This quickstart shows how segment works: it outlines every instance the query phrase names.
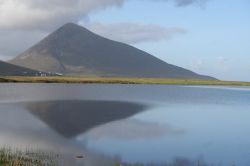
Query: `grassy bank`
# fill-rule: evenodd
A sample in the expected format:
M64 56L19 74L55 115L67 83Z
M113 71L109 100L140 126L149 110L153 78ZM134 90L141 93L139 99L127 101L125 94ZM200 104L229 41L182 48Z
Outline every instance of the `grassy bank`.
M227 81L211 80L198 80L178 79L156 78L115 78L93 77L66 77L62 76L50 77L24 77L12 76L8 76L6 77L0 77L0 82L7 82L28 83L84 83L82 84L90 83L111 84L159 84L180 85L212 85L233 86L250 86L250 82Z
M0 166L58 166L65 165L60 155L57 155L53 153L48 153L36 151L26 151L28 152L15 151L8 149L4 148L0 149ZM166 163L147 163L149 164L141 163L124 163L118 160L113 162L114 163L109 166L223 166L220 164L206 164L205 162L201 161L193 161L183 158L176 158L171 161L172 162ZM72 163L68 166L73 166L76 164ZM237 166L234 164L230 165L226 165L229 166ZM79 159L76 155L75 159ZM80 160L85 160L84 158Z
M59 166L58 161L59 156L51 153L52 154L49 154L41 152L37 152L27 151L28 152L15 151L8 149L0 149L0 166L46 166Z

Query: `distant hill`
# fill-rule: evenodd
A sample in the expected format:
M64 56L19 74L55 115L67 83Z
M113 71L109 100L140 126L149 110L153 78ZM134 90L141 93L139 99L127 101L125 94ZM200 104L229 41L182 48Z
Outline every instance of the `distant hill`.
M41 72L34 70L23 67L18 66L4 62L0 61L0 76L34 76L38 75L45 74L45 72Z
M32 47L12 60L11 59L10 63L33 69L47 72L60 73L68 75L96 76L117 77L163 77L174 78L197 79L215 79L211 77L200 75L186 69L169 64L143 51L129 45L107 39L91 32L88 30L78 25L72 23L68 23L60 28Z

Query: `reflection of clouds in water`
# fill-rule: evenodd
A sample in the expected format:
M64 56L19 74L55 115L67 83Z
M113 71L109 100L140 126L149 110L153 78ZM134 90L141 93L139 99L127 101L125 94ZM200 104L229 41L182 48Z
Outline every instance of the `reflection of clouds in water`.
M26 151L26 150L30 150L35 152L38 151L59 154L61 162L60 166L95 166L107 166L114 165L114 158L110 157L89 151L85 150L84 147L80 146L73 141L66 140L62 138L57 136L56 134L45 131L40 131L38 132L26 133L22 135L19 133L15 133L11 132L7 133L1 133L0 139L0 143L1 147L5 147L15 149ZM85 157L82 159L78 159L75 157L79 155L83 155Z
M101 165L106 166L114 165L114 159L110 157L86 150L84 144L79 145L75 140L64 136L73 132L72 136L78 133L82 133L98 125L110 122L111 121L130 117L131 116L144 110L146 106L137 103L109 101L80 101L74 100L72 101L60 101L38 102L3 104L0 105L0 110L1 114L0 119L0 145L6 147L23 150L31 149L35 151L37 150L47 152L54 152L63 156L64 165L76 165L97 166ZM78 154L84 154L84 160L75 159Z
M78 101L61 101L39 102L3 104L0 105L0 110L1 114L0 119L0 145L16 149L25 150L29 149L47 152L54 152L63 156L64 165L76 165L97 166L101 165L106 166L114 165L114 159L110 157L86 150L84 144L79 145L75 140L64 136L73 132L72 136L78 133L82 133L98 125L120 119L127 118L144 110L146 106L137 103L109 101ZM75 158L79 154L83 154L85 159L81 161Z
M63 148L65 143L67 140L63 138L52 130L44 123L33 116L28 112L18 105L2 104L0 107L1 116L0 117L0 145L8 146L16 148L27 148L32 147L51 151L56 148L58 152L58 150Z
M186 132L182 129L176 129L169 125L163 125L156 123L151 122L147 122L135 119L127 119L129 120L118 121L103 125L99 127L95 128L84 135L82 135L82 138L86 136L95 139L109 138L122 139L152 139L157 138L168 135L168 136L172 136L181 135L185 133ZM81 136L77 138L82 140Z
M84 145L79 146L79 144L73 140L70 140L63 137L50 128L41 121L36 118L26 111L24 111L22 107L16 105L4 104L0 104L0 111L1 114L0 119L0 148L3 147L9 148L16 149L23 151L29 150L34 151L53 152L56 154L60 154L63 163L62 166L66 166L70 165L75 166L100 166L98 165L107 166L114 165L114 159L106 156L94 153L95 152L86 151ZM76 155L84 155L84 160L76 159Z
M89 151L85 150L84 146L79 146L76 142L65 139L52 132L50 132L46 131L29 132L31 133L26 132L22 134L21 131L17 133L13 132L13 131L1 133L0 138L0 145L4 147L21 150L25 151L28 150L35 151L33 152L39 151L51 153L52 152L60 155L60 159L62 163L61 166L98 166L102 165L103 166L107 166L114 165L114 159L110 157ZM75 157L79 155L83 155L85 159L78 159Z
M16 148L18 144L26 148L30 146L40 149L62 151L74 157L78 151L83 151L86 165L105 165L103 160L113 160L112 157L102 157L102 155L97 155L98 151L108 155L120 153L124 161L143 161L147 162L148 160L156 162L163 160L172 162L173 157L179 155L194 159L197 166L197 158L195 157L201 153L205 156L207 161L214 163L223 162L224 165L230 165L234 161L238 162L237 165L249 165L249 136L245 134L249 127L247 118L249 113L249 94L243 89L238 89L215 87L194 87L172 86L149 86L114 85L110 86L104 85L75 85L67 86L55 84L38 85L18 84L0 86L0 145L11 145ZM131 113L126 112L129 104L140 101L143 103L150 101L158 106L151 108L132 105ZM8 106L2 103L9 101L29 101L30 105L22 108L14 103ZM80 133L79 142L64 136L70 135L73 138ZM116 108L110 109L109 105L114 105L113 101L118 101ZM182 130L175 126L182 126L188 131L188 135ZM174 161L180 164L183 163L188 166L188 162L182 160ZM155 121L160 124L148 123L144 120ZM94 150L94 152L85 151L85 148ZM245 135L239 140L236 136ZM174 126L163 125L165 122ZM106 102L99 102L104 98ZM82 108L91 108L84 111ZM23 110L29 108L30 112ZM75 100L76 98L85 102ZM127 119L133 116L132 120ZM71 101L67 102L68 97ZM117 121L121 119L127 120Z
M1 145L13 148L17 148L21 150L32 149L36 150L37 149L41 150L54 152L59 153L62 151L67 150L65 149L69 150L66 143L66 140L59 138L55 133L51 132L48 130L39 130L35 131L33 130L27 131L19 130L11 130L7 131L1 131L0 142Z
M29 130L35 130L43 128L46 128L46 125L43 123L39 121L35 118L29 113L26 110L19 106L14 104L1 104L0 109L1 116L0 117L0 128L1 132L4 130L12 130L16 129L17 131L20 130L24 129Z

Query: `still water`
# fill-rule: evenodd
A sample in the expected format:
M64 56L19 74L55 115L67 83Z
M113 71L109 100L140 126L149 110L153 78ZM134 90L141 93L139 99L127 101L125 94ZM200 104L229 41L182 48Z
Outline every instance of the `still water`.
M61 154L64 158L63 165L73 165L100 166L111 165L118 160L124 163L139 163L159 165L164 164L175 164L175 166L197 166L197 163L217 166L250 166L250 88L225 87L150 85L100 85L32 84L0 84L0 146L25 150L30 149ZM84 155L84 159L77 159L76 155Z

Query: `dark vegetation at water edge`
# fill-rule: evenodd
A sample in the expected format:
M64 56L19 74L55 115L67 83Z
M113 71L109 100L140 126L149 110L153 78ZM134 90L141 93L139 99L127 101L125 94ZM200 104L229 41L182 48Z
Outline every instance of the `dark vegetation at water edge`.
M159 84L180 85L206 85L237 86L250 86L250 82L229 81L209 80L201 80L183 79L179 79L157 78L138 78L106 77L70 77L62 76L40 77L31 77L11 76L0 76L0 82L8 82L15 83L13 82L22 83L78 83L87 84L91 83L108 84Z
M15 151L13 151L10 149L2 148L4 149L0 149L0 166L46 166L58 166L60 165L58 161L59 157L60 156L52 153L39 152L31 151L22 152L17 150Z
M31 151L22 152L20 151L13 151L9 149L0 149L0 166L59 166L64 163L60 163L60 159L61 159L60 155L54 154L55 153L50 153ZM118 160L111 165L109 166L223 166L220 164L207 164L204 162L200 161L196 161L196 162L183 158L177 158L172 161L168 163L156 164L158 163L150 163L146 164L142 163L124 163ZM76 158L80 158L85 159L81 157L83 156L76 156ZM227 166L237 166L234 164L230 165Z

